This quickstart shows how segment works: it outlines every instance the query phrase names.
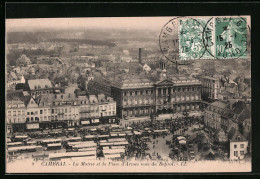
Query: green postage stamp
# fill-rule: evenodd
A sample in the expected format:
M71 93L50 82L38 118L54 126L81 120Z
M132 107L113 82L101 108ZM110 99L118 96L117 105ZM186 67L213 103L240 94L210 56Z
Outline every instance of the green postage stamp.
M179 59L182 60L207 59L218 59L233 58L231 59L240 58L247 58L247 37L249 29L248 23L246 18L238 16L235 17L185 17L178 19L178 25L179 47Z

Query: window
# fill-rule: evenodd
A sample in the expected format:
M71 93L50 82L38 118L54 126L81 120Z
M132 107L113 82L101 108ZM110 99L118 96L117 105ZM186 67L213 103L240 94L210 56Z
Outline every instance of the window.
M16 111L13 111L13 116L16 116Z
M234 151L234 156L238 156L238 151Z
M52 114L54 114L54 109L52 109Z
M244 151L240 151L240 155L244 156L242 155L244 155Z
M21 111L18 111L18 115L21 115Z
M40 114L43 114L43 110L40 110Z
M11 116L11 111L8 111L8 116Z
M153 94L153 90L151 90L151 94Z
M244 144L240 144L240 148L244 148Z
M135 91L135 95L137 95L137 91Z
M234 148L237 148L237 145L234 145Z

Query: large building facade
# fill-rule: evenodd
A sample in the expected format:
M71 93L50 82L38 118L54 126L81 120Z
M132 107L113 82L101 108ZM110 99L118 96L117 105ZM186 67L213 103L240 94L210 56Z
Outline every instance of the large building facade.
M218 99L218 96L220 92L220 88L219 79L215 77L206 76L201 79L202 85L202 99L206 100L209 99L215 100Z
M104 94L94 95L77 96L73 93L62 93L58 94L43 94L34 99L31 95L28 99L17 99L15 100L7 99L7 133L15 132L35 130L44 129L51 129L69 127L82 126L80 125L105 124L112 123L116 122L116 102L110 97L105 96Z
M140 78L123 80L111 85L111 94L113 98L117 103L117 113L118 117L122 118L131 117L148 116L152 114L163 114L196 110L200 109L201 97L201 83L196 79L188 77L174 77L172 78L164 79L157 82L153 82L147 79L142 79Z

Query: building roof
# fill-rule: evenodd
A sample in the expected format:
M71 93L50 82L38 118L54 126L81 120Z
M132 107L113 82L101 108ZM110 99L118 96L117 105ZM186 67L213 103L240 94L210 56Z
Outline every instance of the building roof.
M114 86L121 89L125 89L138 88L142 88L153 87L153 83L148 79L144 77L140 78L140 76L136 75L123 75L125 76L117 77L117 78L112 85L113 86Z
M241 142L246 141L246 138L238 131L240 130L238 130L233 127L232 127L228 133L228 138L230 141L231 142Z
M203 76L203 79L214 80L218 80L218 78L209 76L205 76L204 78Z
M39 106L51 105L53 101L54 97L54 95L52 94L47 94L43 95L40 95L40 97L38 103Z
M23 54L16 60L20 63L30 63L31 62L29 58L24 54Z
M25 107L25 105L24 101L19 98L15 98L17 99L7 100L6 103L7 108L20 108Z
M89 95L89 100L91 104L96 103L98 103L98 99L97 99L96 95Z
M11 71L9 74L13 81L14 80L18 80L19 79L15 72Z
M232 112L238 115L243 112L243 111L246 107L246 104L244 102L240 101L237 102L232 105Z
M52 85L50 80L48 79L35 79L31 80L28 80L28 83L30 90L36 90L41 89L52 88Z
M221 108L225 108L229 105L228 104L220 101L216 101L212 103L209 105L216 107Z

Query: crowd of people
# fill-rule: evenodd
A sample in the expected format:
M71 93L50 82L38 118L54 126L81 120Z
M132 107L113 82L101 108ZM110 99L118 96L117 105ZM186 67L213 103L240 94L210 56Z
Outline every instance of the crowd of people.
M142 121L136 122L124 127L117 125L114 129L112 126L106 127L82 128L60 129L45 131L30 132L26 133L30 138L39 140L47 138L58 138L79 137L84 138L84 136L88 136L92 135L95 136L92 140L98 143L99 139L97 136L102 135L107 135L110 139L112 133L125 133L125 138L128 142L128 144L125 148L125 152L124 156L127 158L144 159L150 158L150 159L154 157L154 153L151 155L150 150L155 148L156 141L160 140L160 138L164 138L168 135L183 135L187 131L188 127L195 123L199 123L203 121L201 117L182 117L174 119L172 118L162 120L158 120ZM155 154L156 158L160 158L159 154L156 151ZM175 147L171 145L172 150ZM164 147L168 147L166 143ZM172 144L173 138L170 143ZM151 141L150 145L147 144ZM153 146L150 149L149 146Z

